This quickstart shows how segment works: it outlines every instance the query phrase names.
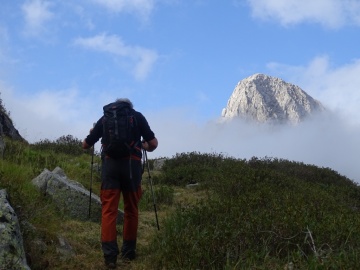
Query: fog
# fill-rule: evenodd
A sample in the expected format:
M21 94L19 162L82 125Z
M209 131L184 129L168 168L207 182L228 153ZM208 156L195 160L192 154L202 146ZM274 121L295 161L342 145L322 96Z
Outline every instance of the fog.
M204 124L198 124L189 120L185 113L176 117L170 117L171 114L151 115L149 122L153 122L152 127L159 141L159 148L154 152L149 154L149 157L170 157L178 153L195 151L203 153L216 153L237 158L248 159L254 156L259 158L266 157L280 158L316 165L320 167L328 167L353 180L360 183L360 167L358 163L360 159L360 127L346 122L336 114L329 112L325 114L314 116L297 125L277 125L249 123L238 119L227 121L217 119Z

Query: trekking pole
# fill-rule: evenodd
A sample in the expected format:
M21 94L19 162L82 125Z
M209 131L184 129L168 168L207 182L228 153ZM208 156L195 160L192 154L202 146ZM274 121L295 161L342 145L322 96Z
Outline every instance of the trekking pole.
M92 188L93 172L94 155L95 149L95 143L92 147L91 160L91 168L90 183L90 187L89 204L89 208L88 217L90 220L91 214L91 209L92 193ZM95 124L94 122L93 127L95 127L96 122ZM90 133L92 131L91 129Z
M90 188L89 205L89 210L88 217L90 220L91 213L91 209L92 193L92 187L93 171L94 155L94 150L95 146L94 144L92 148L91 161L91 169L90 184Z
M153 199L153 203L155 214L157 226L157 229L160 230L158 219L157 210L156 206L155 197L153 189L152 181L150 173L150 169L149 162L147 156L147 151L145 150L143 150L145 158L147 164L148 176L150 187Z

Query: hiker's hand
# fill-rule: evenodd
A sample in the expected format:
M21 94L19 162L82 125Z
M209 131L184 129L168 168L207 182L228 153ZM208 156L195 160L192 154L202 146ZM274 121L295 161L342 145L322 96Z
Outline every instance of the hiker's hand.
M143 141L142 145L144 150L149 151L147 152L151 152L153 151L157 148L158 144L158 142L156 138L153 139L148 142L147 141Z
M148 143L145 141L143 141L142 144L142 148L147 151L147 150L149 147Z
M85 149L89 149L91 146L87 144L86 140L83 140L82 144L82 148Z
M92 127L89 131L89 134L92 132L93 128Z

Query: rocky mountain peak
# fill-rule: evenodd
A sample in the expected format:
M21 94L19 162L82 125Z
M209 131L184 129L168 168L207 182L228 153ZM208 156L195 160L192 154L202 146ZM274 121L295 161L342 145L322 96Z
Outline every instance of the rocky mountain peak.
M319 101L314 99L299 87L293 84L286 82L281 79L262 74L255 74L240 81L236 86L228 101L226 108L223 109L222 116L228 118L238 117L255 120L259 122L279 122L281 123L288 122L296 124L308 116L316 112L325 110L323 106Z

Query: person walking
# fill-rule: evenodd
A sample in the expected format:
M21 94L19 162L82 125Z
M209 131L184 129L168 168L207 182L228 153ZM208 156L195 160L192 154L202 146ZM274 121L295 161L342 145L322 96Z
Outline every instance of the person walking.
M114 155L114 150L110 150L106 144L109 144L106 138L108 132L106 129L107 124L105 115L101 117L90 131L90 133L83 141L82 145L83 149L90 149L101 137L102 149L102 153L101 188L100 197L102 205L101 228L101 244L104 257L105 263L108 268L116 268L117 257L120 253L117 241L116 223L118 212L118 207L121 194L124 204L123 240L121 250L121 257L126 260L133 260L136 256L136 245L138 225L138 204L142 194L141 184L142 174L142 167L141 163L142 155L142 149L149 152L154 151L158 145L158 141L150 127L145 117L139 112L133 109L133 104L128 98L122 98L104 107L104 112L106 107L117 106L123 106L127 108L127 112L135 118L131 121L136 123L133 128L134 141L132 147L133 150L126 156L119 158Z

